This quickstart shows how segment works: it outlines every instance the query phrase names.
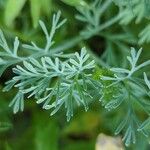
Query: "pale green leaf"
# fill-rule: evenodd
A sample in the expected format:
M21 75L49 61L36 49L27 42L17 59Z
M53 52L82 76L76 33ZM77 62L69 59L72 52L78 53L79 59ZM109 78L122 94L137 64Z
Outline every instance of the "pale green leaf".
M87 3L83 0L61 0L68 5L75 6L73 7L82 6L87 6Z
M52 4L52 0L41 0L43 1L39 1L41 2L41 6L42 12L48 16L49 16L52 10L52 6L53 8Z
M37 27L39 19L40 19L41 9L41 2L38 0L30 0L31 9L31 13L32 21L34 27Z
M27 0L8 0L6 4L5 12L4 16L5 24L8 26L12 26L13 24L13 22L15 19L20 13L26 1Z

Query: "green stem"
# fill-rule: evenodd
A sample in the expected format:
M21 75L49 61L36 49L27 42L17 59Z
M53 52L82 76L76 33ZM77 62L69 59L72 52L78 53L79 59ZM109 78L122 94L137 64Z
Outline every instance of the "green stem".
M90 37L94 35L96 35L101 31L105 29L119 21L119 20L121 17L121 16L119 13L118 15L114 17L108 21L104 23L95 29L94 29L90 35Z

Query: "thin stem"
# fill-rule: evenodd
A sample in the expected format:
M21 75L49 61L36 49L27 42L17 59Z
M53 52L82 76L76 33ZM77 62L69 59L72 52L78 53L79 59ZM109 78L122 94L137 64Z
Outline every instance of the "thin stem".
M117 22L118 22L118 21L121 17L121 16L119 13L118 15L114 17L108 21L104 23L95 29L93 31L90 37L94 35L107 28Z
M136 71L148 65L150 65L150 60L149 60L145 62L136 67L135 70Z
M99 10L99 14L102 15L103 13L108 7L112 2L112 0L106 0L104 4L103 4Z

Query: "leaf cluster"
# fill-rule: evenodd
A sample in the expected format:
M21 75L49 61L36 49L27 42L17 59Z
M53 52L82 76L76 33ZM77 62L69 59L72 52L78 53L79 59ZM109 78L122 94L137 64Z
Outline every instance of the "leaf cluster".
M150 105L149 101L150 97L150 88L149 73L142 70L150 65L150 59L139 64L139 59L142 52L142 48L137 51L133 48L129 49L130 44L131 45L141 44L150 42L149 14L148 1L144 0L141 1L137 0L127 1L109 0L105 1L99 0L95 0L90 3L83 1L73 1L63 0L63 2L76 8L79 13L75 16L78 21L82 23L83 29L79 31L79 35L63 42L63 44L58 43L58 46L55 46L54 38L57 31L66 21L66 19L61 20L61 12L59 11L52 16L51 27L49 31L47 26L43 21L39 21L40 26L44 34L45 40L44 46L42 46L38 43L31 41L31 43L23 44L22 45L17 36L12 45L9 45L2 31L0 29L0 46L2 50L0 53L0 75L2 75L9 66L16 65L12 68L14 75L11 80L7 81L3 91L8 91L11 89L17 88L18 91L10 103L9 106L13 108L13 112L16 113L24 110L24 102L28 99L33 99L44 109L51 111L50 115L57 113L63 106L66 111L67 121L69 121L73 115L75 110L80 106L84 107L85 111L87 111L92 102L99 99L102 105L109 111L119 111L121 109L127 113L121 114L120 123L116 129L115 134L124 134L123 138L126 146L136 142L137 137L137 133L141 133L148 137L149 137L150 113ZM97 36L105 39L105 50L98 59L86 43L92 37ZM31 0L33 25L36 26L39 19L39 10L44 6L36 0ZM129 25L134 22L141 24L145 17L147 25L137 33L139 36L139 40L135 39L133 31L129 30ZM87 48L81 48L81 52L69 53L64 53L64 51L78 45L86 45ZM25 1L17 2L18 8L14 13L9 23L10 25L25 3ZM140 109L145 118L139 117L137 109ZM105 13L117 8L118 12L113 14L109 13ZM19 49L22 49L26 54L26 56L21 56L22 51ZM114 24L121 22L117 25L117 33ZM8 0L7 5L11 6L11 1ZM113 6L114 1L119 7ZM123 27L120 25L128 25L128 27ZM100 44L95 42L96 45ZM44 0L48 2L50 0Z

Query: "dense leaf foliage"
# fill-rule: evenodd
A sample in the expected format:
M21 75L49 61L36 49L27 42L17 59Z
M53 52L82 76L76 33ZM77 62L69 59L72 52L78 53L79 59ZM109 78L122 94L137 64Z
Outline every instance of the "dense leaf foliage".
M56 119L58 113L64 110L67 117L67 121L70 121L78 108L83 107L85 111L90 111L89 108L96 104L100 104L105 108L104 112L110 111L115 114L118 123L114 133L119 134L123 136L123 140L126 146L134 144L138 141L138 136L142 134L148 139L149 138L150 116L150 82L149 73L150 59L146 52L146 45L150 43L150 27L149 23L150 11L150 3L146 0L95 0L90 2L82 0L81 1L75 0L71 1L67 0L62 0L63 3L75 8L75 20L70 26L76 31L71 33L72 28L68 30L70 15L66 9L66 14L68 13L68 21L65 19L61 19L64 14L59 11L52 16L50 29L46 22L39 20L43 11L46 15L50 15L50 12L46 5L53 2L50 0L44 0L43 4L36 0L31 0L29 4L31 8L31 19L32 25L36 28L39 22L43 34L39 33L36 40L31 41L18 34L15 38L13 44L9 44L10 42L5 36L2 30L0 30L0 76L5 75L6 71L12 68L12 78L6 82L2 92L7 92L15 89L16 94L9 104L12 107L14 114L26 110L25 103L28 99L36 102L42 109L50 111L51 116L55 114ZM13 1L8 0L7 2L3 2L2 6L6 5L4 16L4 21L7 27L13 28L15 24L15 20L26 3L26 0L17 2L15 9L10 13ZM6 131L12 128L12 124L6 120L0 124L0 130ZM48 127L43 134L38 130L37 135L36 140L41 139L40 135L44 136L51 128ZM58 129L54 120L51 126L55 128L54 134L58 137ZM100 48L102 52L98 52L93 48L104 43L104 47ZM94 46L89 44L91 39L97 37L99 41L94 41ZM73 26L74 22L80 24L80 29ZM73 48L82 50L79 52L72 52ZM38 129L44 125L38 121ZM73 36L77 34L74 38L64 39L69 36ZM24 29L25 34L28 29L27 25ZM141 54L145 54L146 58L140 57ZM142 47L138 50L132 47L138 47ZM93 123L97 125L96 118ZM61 26L62 30L58 31ZM139 24L140 28L136 28ZM134 30L131 26L135 26ZM53 149L57 149L55 145ZM42 37L44 40L40 41ZM64 52L69 49L70 51ZM78 34L76 32L78 29Z

